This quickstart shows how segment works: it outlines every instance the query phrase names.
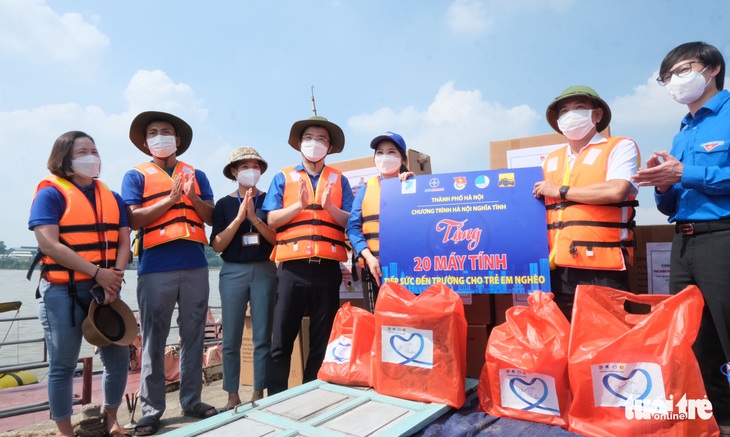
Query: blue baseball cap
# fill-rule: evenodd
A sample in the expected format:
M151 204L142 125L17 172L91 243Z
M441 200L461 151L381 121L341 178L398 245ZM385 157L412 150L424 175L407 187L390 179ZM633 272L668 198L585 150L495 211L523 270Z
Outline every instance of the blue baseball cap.
M389 131L385 133L376 137L371 141L370 146L373 149L377 149L378 144L383 141L386 140L392 141L395 144L402 156L406 157L406 144L402 136L396 133Z

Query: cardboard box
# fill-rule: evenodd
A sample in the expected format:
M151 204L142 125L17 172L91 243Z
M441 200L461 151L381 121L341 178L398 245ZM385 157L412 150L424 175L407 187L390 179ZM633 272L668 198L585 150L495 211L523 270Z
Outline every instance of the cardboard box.
M493 322L492 321L490 307L490 295L484 294L473 294L469 295L461 295L464 306L465 314L468 325L487 325Z
M302 328L294 343L291 359L291 365L288 383L289 388L295 387L302 384L304 368L309 349L309 317L304 317L302 321ZM240 355L241 359L241 366L240 381L241 385L253 386L253 339L250 315L247 314L245 321Z
M487 331L488 329L486 325L468 325L467 330L467 354L466 358L467 364L467 376L478 379L485 363L485 357L487 342Z
M674 225L666 224L668 225L657 225L639 226L635 227L636 245L634 256L634 265L628 268L630 288L634 293L648 293L647 251L646 248L647 243L656 242L671 242L675 233L675 229Z
M373 155L344 161L329 163L326 164L344 173L365 169L372 169L371 175L378 174L374 166ZM430 156L424 153L411 149L407 149L406 154L408 161L409 169L417 175L426 174L431 174L431 167ZM353 186L352 181L350 181Z

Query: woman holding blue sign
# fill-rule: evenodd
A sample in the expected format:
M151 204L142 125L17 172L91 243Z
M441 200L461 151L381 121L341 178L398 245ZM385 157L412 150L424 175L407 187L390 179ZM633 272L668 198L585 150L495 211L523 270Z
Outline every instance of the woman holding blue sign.
M401 135L391 132L387 132L374 138L371 142L370 147L375 150L374 155L375 166L380 174L369 179L365 186L360 189L355 198L346 229L347 236L352 245L354 251L360 259L363 270L363 289L365 305L367 310L374 312L375 304L382 277L382 273L379 260L379 224L380 202L380 180L398 177L403 180L414 175L407 167L406 145Z

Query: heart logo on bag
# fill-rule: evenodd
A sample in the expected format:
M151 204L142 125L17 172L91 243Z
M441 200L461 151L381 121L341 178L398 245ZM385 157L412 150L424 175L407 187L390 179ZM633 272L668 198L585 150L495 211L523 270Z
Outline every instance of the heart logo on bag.
M392 335L389 341L393 351L405 360L399 364L415 363L425 365L432 365L432 363L416 360L423 352L425 348L425 342L423 336L418 333L412 333L407 339L400 335L396 334Z
M630 398L633 400L643 400L649 395L652 389L652 383L650 373L643 369L638 368L631 371L627 377L614 373L608 373L603 377L602 382L607 391L613 395L627 402ZM635 375L641 374L644 378Z
M533 378L528 382L518 377L509 380L509 385L510 389L515 396L527 405L527 406L521 410L528 411L534 408L552 412L560 414L557 409L540 406L547 398L549 394L546 382L540 378L536 377ZM522 397L524 393L528 398ZM531 399L536 399L533 403Z
M336 345L332 349L332 358L337 362L345 362L349 361L351 354L352 343L348 342L349 343L343 343L339 340Z

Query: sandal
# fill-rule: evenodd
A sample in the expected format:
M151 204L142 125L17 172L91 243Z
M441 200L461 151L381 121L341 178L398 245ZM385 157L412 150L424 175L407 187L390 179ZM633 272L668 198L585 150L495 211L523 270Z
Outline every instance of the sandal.
M214 415L218 414L218 410L214 407L206 403L200 402L194 407L192 411L185 411L184 416L197 418L201 419L205 419Z
M160 427L160 420L157 416L149 415L150 416L145 416L135 423L134 430L134 436L146 436L153 435L157 433ZM152 428L149 430L143 431L144 428Z

